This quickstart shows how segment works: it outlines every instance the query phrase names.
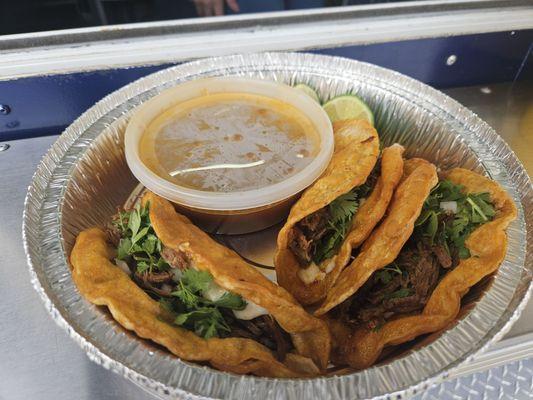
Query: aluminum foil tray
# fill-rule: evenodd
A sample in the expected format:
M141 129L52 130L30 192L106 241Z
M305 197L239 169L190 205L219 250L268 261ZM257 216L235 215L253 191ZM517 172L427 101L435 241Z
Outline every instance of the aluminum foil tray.
M26 198L23 229L24 243L33 283L52 316L87 353L92 360L126 377L160 397L189 399L210 398L328 399L398 397L410 396L447 377L457 366L502 337L516 319L528 299L533 267L533 186L521 163L495 131L471 112L444 94L406 76L372 65L340 58L307 54L285 53L267 53L212 58L179 65L143 78L107 96L77 119L61 136L43 159L36 172ZM285 380L233 375L179 360L164 349L127 331L114 321L106 309L92 305L80 296L71 278L68 257L76 236L81 230L96 224L101 225L129 198L137 183L127 167L123 152L123 132L134 108L166 88L187 80L222 75L241 75L290 83L305 83L316 88L323 101L349 91L362 97L375 112L377 128L384 143L400 142L408 148L407 156L421 156L434 162L441 168L462 166L484 173L499 182L514 198L518 206L518 218L510 227L508 253L498 272L467 296L460 319L445 331L426 338L414 347L372 368L347 375L313 379Z

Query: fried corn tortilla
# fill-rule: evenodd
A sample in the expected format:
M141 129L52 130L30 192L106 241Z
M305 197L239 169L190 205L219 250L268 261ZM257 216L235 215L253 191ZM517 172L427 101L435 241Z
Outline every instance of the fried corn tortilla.
M114 256L115 251L106 241L106 235L101 229L93 228L80 233L71 255L73 279L84 297L94 304L107 306L115 319L127 329L135 331L140 337L150 339L168 348L172 353L185 360L209 363L218 369L238 373L274 377L299 377L316 375L327 365L330 347L329 330L324 322L310 315L283 289L273 283L252 267L244 262L237 254L213 241L209 236L195 226L186 218L176 213L172 205L167 201L148 192L142 201L149 206L151 223L157 235L164 245L184 253L189 257L195 269L209 272L219 286L248 300L266 309L283 329L290 334L296 353L288 353L283 362L279 361L267 347L251 339L233 337L204 339L191 331L172 324L173 317L134 282L128 275L110 261Z
M305 360L302 362L303 370L296 368L301 365L288 367L276 359L268 349L253 340L232 338L223 339L213 338L205 340L188 330L172 325L172 320L162 309L159 304L134 283L129 276L110 261L115 251L106 242L105 233L96 227L80 232L71 256L71 263L73 267L73 278L82 295L93 304L107 306L114 318L127 329L133 331L140 337L151 340L165 347L174 354L185 360L211 363L214 366L229 372L275 377L295 377L313 375L313 370ZM319 371L315 368L315 374Z
M357 258L348 266L342 272L334 285L329 291L323 304L316 310L315 315L322 315L344 301L358 290L374 272L394 261L403 246L413 232L415 222L420 214L423 203L438 180L435 166L424 160L415 160L419 165L412 170L410 160L405 161L405 168L410 172L400 184L394 194L388 210L388 215L382 222L371 234L364 244Z
M335 263L333 267L320 273L318 278L306 284L299 275L302 267L290 246L292 231L299 222L327 206L340 196L365 183L376 163L379 153L379 141L376 130L365 121L352 120L334 123L335 149L333 157L325 173L311 186L307 189L299 200L293 207L286 223L279 233L275 263L278 282L295 296L304 305L316 303L323 298L349 260L352 249L358 247L368 236L374 227L383 216L393 192L401 177L403 168L403 146L397 145L384 149L381 162L381 173L370 194L354 216L351 227L340 247L336 256L325 261L325 263Z
M486 222L475 229L466 239L465 246L469 251L470 256L460 260L457 266L443 275L423 308L420 312L396 316L377 329L371 329L362 326L350 331L337 321L332 323L335 347L332 359L337 362L349 364L353 368L362 369L370 366L376 362L386 347L407 342L423 334L432 333L446 328L459 314L461 305L461 298L477 283L485 277L496 271L506 255L507 237L505 231L511 222L516 218L517 210L511 198L498 184L469 170L457 168L446 174L446 179L454 184L462 186L466 194L488 193L496 212L493 220ZM394 204L391 204L391 215L393 211Z

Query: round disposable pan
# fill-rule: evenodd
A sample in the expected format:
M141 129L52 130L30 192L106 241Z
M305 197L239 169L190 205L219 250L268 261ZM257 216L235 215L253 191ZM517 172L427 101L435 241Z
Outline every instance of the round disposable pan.
M340 58L298 53L266 53L212 58L179 65L145 77L109 95L86 112L67 129L45 156L36 172L26 198L23 230L24 242L33 283L54 320L85 350L90 358L163 398L347 399L381 397L392 393L408 396L443 378L455 367L500 338L517 318L529 296L533 264L533 188L526 172L514 154L496 132L471 112L440 92L405 76L376 66ZM212 76L244 76L293 84L304 83L316 89L323 101L351 91L366 101L375 114L376 127L384 144L399 142L407 148L407 157L420 156L432 161L442 168L461 166L483 173L500 183L514 199L518 207L518 217L508 229L508 253L498 271L470 294L458 321L443 332L425 338L415 346L390 356L374 367L361 371L313 379L271 379L225 373L178 359L165 350L128 332L117 323L104 308L94 306L82 298L72 280L68 260L76 235L88 226L101 225L114 213L116 206L125 203L137 184L125 161L123 137L126 125L134 108L164 90L185 81Z

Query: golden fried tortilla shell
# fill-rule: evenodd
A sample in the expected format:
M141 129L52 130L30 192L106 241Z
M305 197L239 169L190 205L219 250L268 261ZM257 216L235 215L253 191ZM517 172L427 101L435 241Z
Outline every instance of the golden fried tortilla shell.
M427 162L423 162L413 170L399 185L394 194L388 209L388 214L378 227L374 230L364 244L357 258L347 267L343 270L333 287L329 291L323 304L316 310L315 315L323 315L337 305L341 303L356 292L368 279L374 272L394 261L405 243L412 234L415 222L421 211L423 203L438 180L435 166ZM408 168L410 159L404 163Z
M284 330L290 334L297 351L300 355L311 358L322 369L326 368L329 356L330 346L330 335L326 324L322 321L307 313L286 290L272 282L262 274L243 260L238 254L214 241L211 237L194 225L185 217L177 213L170 202L149 192L143 198L143 204L149 203L150 219L156 234L165 246L184 253L197 269L210 272L217 284L227 290L240 295L245 299L253 302L268 310Z
M517 210L511 198L497 183L468 170L457 168L449 172L446 178L456 184L463 185L466 193L477 193L488 192L497 211L496 217L491 221L477 228L468 238L465 243L471 254L470 258L462 260L456 268L445 275L435 289L421 314L399 318L386 323L377 331L360 328L349 336L337 337L337 341L344 341L339 351L349 365L358 369L369 367L377 360L385 346L396 345L407 342L423 334L435 332L444 328L454 320L460 311L461 299L473 286L486 276L496 271L505 257L507 244L506 228L516 218Z
M384 149L381 162L381 174L369 196L359 209L354 217L351 228L335 259L335 267L322 279L306 285L297 275L299 268L298 262L289 249L278 253L283 260L279 262L281 268L292 268L285 276L296 281L287 287L294 288L293 294L299 293L296 297L301 299L305 298L304 304L316 303L324 298L348 262L353 249L361 245L384 215L393 193L402 176L403 166L403 160L402 155L404 150L402 146L396 144Z
M172 353L185 360L211 363L214 366L220 366L223 370L238 373L272 377L294 377L315 375L318 371L310 366L310 361L298 363L292 362L291 368L278 361L266 347L252 340L237 338L220 339L216 338L205 340L188 330L172 325L170 316L161 309L158 302L149 297L126 273L109 261L115 251L107 245L105 233L96 227L80 233L71 254L72 276L82 295L93 304L107 306L114 318L127 329L133 331L139 336L153 341L169 349Z
M398 143L384 149L382 154L381 165L381 173L371 193L354 216L351 229L337 256L335 268L327 276L332 275L331 282L328 288L333 284L349 261L353 249L359 247L369 236L374 228L384 215L394 192L403 175L403 166L404 162L402 156L405 149ZM324 292L323 297L327 294Z
M308 188L294 205L291 210L286 223L278 234L276 255L274 260L278 282L285 288L301 303L305 305L312 304L321 300L344 266L350 253L350 244L346 244L342 258L338 258L333 271L322 280L316 281L309 285L305 284L298 275L300 268L299 264L289 247L291 231L295 224L307 216L326 206L340 196L363 184L374 167L379 153L379 139L376 131L368 122L359 120L349 120L335 123L334 128L335 150L327 169L319 179ZM353 238L354 242L364 239L364 233L360 226ZM369 223L379 216L377 211L375 215L366 215ZM400 146L393 150L390 159L399 152L401 161L401 155ZM385 199L388 186L393 182L387 181L387 186L383 192ZM382 203L383 199L375 198L376 203ZM367 211L371 209L370 204Z

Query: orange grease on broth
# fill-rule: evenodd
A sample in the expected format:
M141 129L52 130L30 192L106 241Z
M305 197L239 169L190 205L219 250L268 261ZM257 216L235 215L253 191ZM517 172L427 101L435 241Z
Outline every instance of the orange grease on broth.
M320 138L311 121L295 107L282 101L258 95L243 93L222 93L203 96L183 102L164 112L150 122L141 139L139 151L142 163L165 180L187 188L205 191L220 192L251 190L279 182L301 171L315 158L320 149Z

